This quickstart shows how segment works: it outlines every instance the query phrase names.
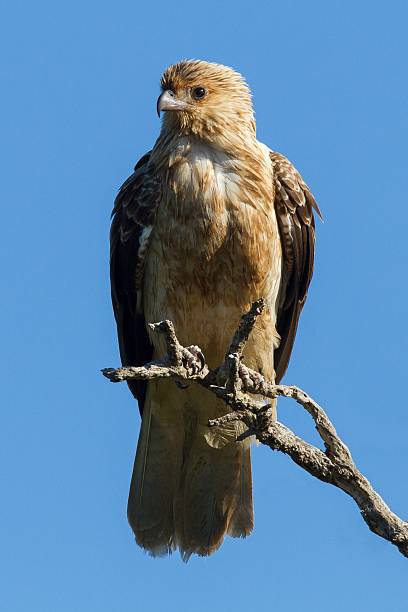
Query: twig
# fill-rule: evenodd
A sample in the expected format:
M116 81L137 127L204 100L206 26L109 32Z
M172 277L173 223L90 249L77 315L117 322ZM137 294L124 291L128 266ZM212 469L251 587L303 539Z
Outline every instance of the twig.
M227 355L236 353L240 357L241 357L247 341L253 329L257 319L263 311L265 307L265 300L262 298L253 303L249 311L241 317L240 323L234 335L230 346Z
M177 338L175 331L174 326L172 322L168 320L165 320L158 323L150 324L148 325L152 330L163 334L165 337L168 358L171 365L180 368L182 365L182 348Z

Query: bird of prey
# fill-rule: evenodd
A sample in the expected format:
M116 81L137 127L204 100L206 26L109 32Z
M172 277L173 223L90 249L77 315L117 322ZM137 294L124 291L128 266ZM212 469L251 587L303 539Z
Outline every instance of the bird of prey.
M163 74L156 111L164 114L160 134L152 149L138 160L133 173L120 189L115 201L111 231L111 286L122 364L136 367L166 354L163 338L149 329L148 323L171 319L181 344L200 346L210 367L221 364L240 317L258 297L266 299L266 308L259 318L244 353L245 363L272 381L280 382L288 364L300 316L312 275L315 237L313 209L320 214L313 195L292 163L257 140L251 93L243 77L227 66L195 60L185 60L169 67ZM217 435L208 426L208 420L227 413L226 405L207 390L194 384L183 390L171 380L129 382L129 386L139 405L142 419L128 502L128 518L138 544L154 556L168 554L178 548L186 561L193 552L206 557L219 548L225 536L246 537L254 528L249 440L236 441L240 429Z

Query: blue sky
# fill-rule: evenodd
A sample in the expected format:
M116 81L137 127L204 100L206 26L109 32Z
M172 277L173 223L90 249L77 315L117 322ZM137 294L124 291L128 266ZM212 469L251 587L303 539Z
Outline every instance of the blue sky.
M136 547L126 520L126 501L139 423L136 406L124 385L109 385L98 369L119 363L108 285L108 241L109 217L115 192L141 154L150 148L160 128L155 109L160 74L168 64L188 56L230 64L245 75L254 93L259 138L294 161L312 188L324 214L325 224L318 223L316 271L286 382L301 385L325 406L358 464L395 512L407 517L408 418L403 386L406 380L407 161L407 6L405 2L241 2L95 2L24 2L1 3L1 200L3 209L1 302L2 372L0 541L1 609L10 612L205 611L264 609L396 612L405 610L408 563L392 546L369 532L351 499L343 493L310 477L286 458L261 447L253 450L256 531L247 541L228 540L214 557L182 563L178 556L154 561ZM311 424L296 404L281 401L279 418L309 440L318 441Z

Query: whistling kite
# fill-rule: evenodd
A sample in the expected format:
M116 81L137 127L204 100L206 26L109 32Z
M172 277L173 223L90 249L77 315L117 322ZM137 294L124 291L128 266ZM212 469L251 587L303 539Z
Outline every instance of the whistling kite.
M257 298L264 297L267 304L244 351L245 364L278 383L287 368L299 319L313 271L315 233L313 211L320 212L308 187L290 161L258 141L250 91L242 76L228 67L202 61L183 61L166 69L161 80L162 92L157 103L158 113L165 111L161 132L153 148L139 160L133 173L121 187L115 202L111 232L111 279L113 304L123 365L139 366L166 353L162 335L152 332L146 324L171 319L181 344L200 346L210 367L220 365L240 317ZM221 545L225 534L245 538L253 528L250 452L248 440L237 443L238 425L230 435L208 428L208 420L227 413L226 405L207 390L194 384L183 390L171 380L129 382L129 386L140 407L142 420L128 503L128 517L138 544L155 556L169 553L178 548L185 560L193 553L209 555Z

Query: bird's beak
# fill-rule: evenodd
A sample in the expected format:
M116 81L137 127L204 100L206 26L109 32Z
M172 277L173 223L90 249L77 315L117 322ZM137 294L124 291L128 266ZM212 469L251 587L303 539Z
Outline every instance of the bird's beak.
M157 101L157 113L160 118L161 111L171 111L184 110L188 107L187 103L177 98L173 91L169 90L165 90L159 97Z

